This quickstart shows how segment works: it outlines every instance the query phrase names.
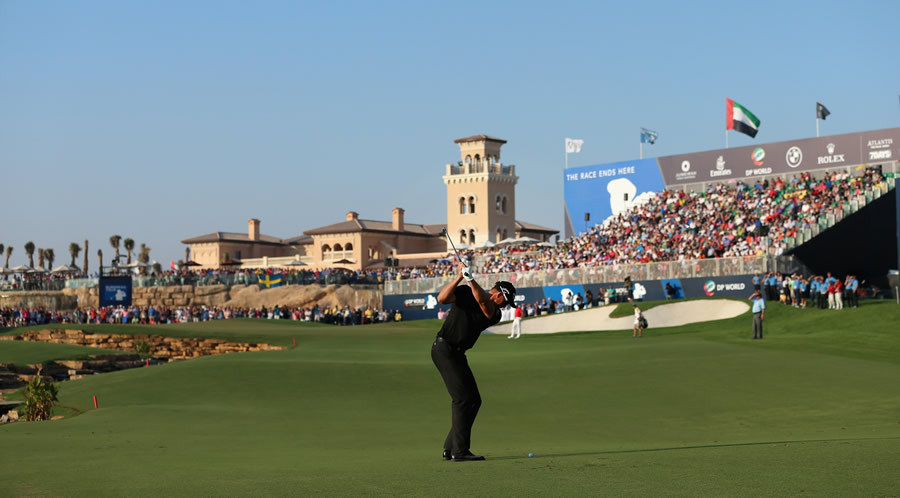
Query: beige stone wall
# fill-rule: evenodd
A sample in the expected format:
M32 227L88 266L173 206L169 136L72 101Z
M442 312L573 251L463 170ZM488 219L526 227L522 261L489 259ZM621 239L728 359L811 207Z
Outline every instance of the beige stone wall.
M163 287L134 287L133 292L133 304L140 306L164 306L168 307L203 306L261 307L268 306L310 307L316 304L323 306L382 307L383 291L380 286L293 285L261 290L256 285L227 288L223 285L199 286L184 285ZM57 311L97 308L99 300L97 288L79 288L60 291L7 293L0 295L0 307L18 307L41 308Z

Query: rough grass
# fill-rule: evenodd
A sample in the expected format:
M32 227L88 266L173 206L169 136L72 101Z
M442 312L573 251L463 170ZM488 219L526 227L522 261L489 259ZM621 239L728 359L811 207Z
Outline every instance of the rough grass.
M15 452L15 464L0 467L4 495L440 495L628 495L641 496L896 495L900 484L895 462L900 461L900 307L890 302L867 302L862 309L837 311L796 310L775 304L768 309L765 341L750 341L750 314L728 320L666 329L650 329L644 339L632 339L630 331L529 336L511 342L500 336L483 336L468 356L485 401L473 433L473 450L487 455L486 462L460 464L441 461L439 451L449 425L449 399L428 355L437 320L367 327L315 327L290 322L236 321L151 328L156 333L218 337L255 337L264 342L299 340L297 349L218 356L100 375L59 385L61 403L84 412L60 421L0 425L0 441ZM101 408L93 410L92 395L97 395Z

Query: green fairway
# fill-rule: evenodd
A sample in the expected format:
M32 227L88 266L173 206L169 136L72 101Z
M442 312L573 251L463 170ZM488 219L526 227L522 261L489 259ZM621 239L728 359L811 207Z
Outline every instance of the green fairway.
M473 431L473 452L488 456L486 462L460 463L441 461L440 450L450 423L450 399L428 354L439 321L353 327L312 326L289 321L241 320L157 327L97 327L98 331L200 336L288 345L297 337L297 349L209 357L99 375L60 384L60 403L83 412L60 421L0 425L0 443L10 457L0 470L3 496L290 495L432 495L835 496L896 496L900 488L900 306L882 300L844 311L797 310L772 303L766 313L766 340L750 341L750 316L668 329L649 329L644 339L632 339L630 331L527 336L517 341L485 334L468 356L484 401ZM0 341L0 358L17 362L19 353ZM42 358L40 351L30 350L27 358Z

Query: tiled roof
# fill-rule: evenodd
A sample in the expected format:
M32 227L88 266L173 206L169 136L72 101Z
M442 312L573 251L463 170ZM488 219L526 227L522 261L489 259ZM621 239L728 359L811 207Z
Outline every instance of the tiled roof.
M461 143L481 141L489 141L498 142L504 144L508 142L504 139L488 136L483 134L475 135L454 140L454 143Z
M305 231L304 234L309 235L317 235L339 233L374 232L399 232L394 230L392 222L370 220L354 219L320 227ZM404 229L401 233L408 235L431 236L436 236L441 234L441 229L444 225L437 224L427 225L404 223ZM438 227L436 231L432 231L434 227Z
M280 245L284 244L283 240L278 238L266 235L260 235L258 240L251 241L247 233L216 232L202 235L182 240L181 244L190 244L212 242L226 242L249 243L275 244Z
M543 232L553 234L559 233L558 230L530 223L520 221L516 220L516 226L518 230L523 230L535 232Z

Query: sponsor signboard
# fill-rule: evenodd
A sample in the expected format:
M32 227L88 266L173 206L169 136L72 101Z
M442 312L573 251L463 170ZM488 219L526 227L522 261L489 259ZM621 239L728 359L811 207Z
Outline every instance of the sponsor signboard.
M657 159L662 176L667 186L684 184L713 182L718 183L745 178L847 166L896 160L900 143L900 127L856 133L811 138L661 157Z
M101 307L108 306L130 306L132 303L132 281L131 277L101 277L99 280L99 304Z
M722 298L745 299L753 292L752 275L739 276L671 279L633 282L637 301L661 301L666 299L665 284L670 283L676 290L676 298ZM564 296L570 293L579 294L584 298L586 291L590 290L596 299L602 303L605 290L611 287L619 291L617 295L620 301L625 301L623 282L608 283L522 288L517 289L516 303L526 305L538 303L544 298L562 302ZM429 296L437 296L426 294L405 295L384 295L383 306L388 309L400 309L405 320L437 318L437 310L442 308L449 312L451 305L442 305L435 303L433 308L428 308Z

